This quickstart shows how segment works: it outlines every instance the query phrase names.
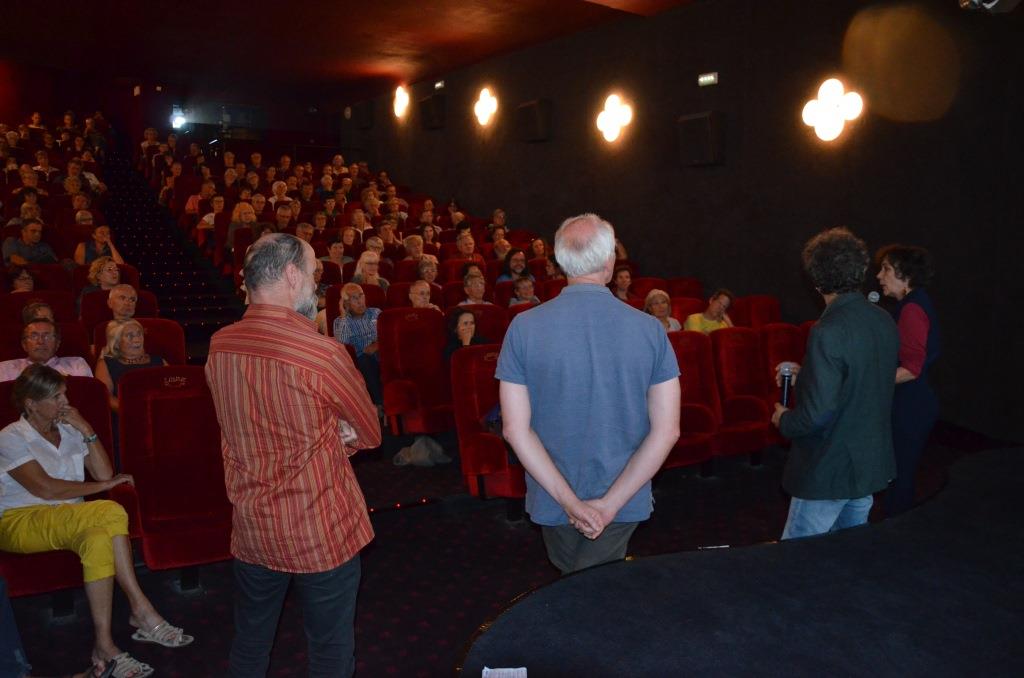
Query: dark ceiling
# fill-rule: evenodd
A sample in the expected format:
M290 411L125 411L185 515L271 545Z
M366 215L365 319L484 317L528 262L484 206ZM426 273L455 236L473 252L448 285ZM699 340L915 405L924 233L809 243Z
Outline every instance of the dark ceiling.
M71 3L13 2L4 11L2 48L16 59L28 60L37 65L96 76L171 82L203 89L330 88L337 97L373 95L399 82L410 83L436 76L491 56L633 15L649 16L693 0L387 0L352 2L345 0L265 3L258 0L169 1L165 0L90 0ZM24 29L31 26L45 26L44 30Z

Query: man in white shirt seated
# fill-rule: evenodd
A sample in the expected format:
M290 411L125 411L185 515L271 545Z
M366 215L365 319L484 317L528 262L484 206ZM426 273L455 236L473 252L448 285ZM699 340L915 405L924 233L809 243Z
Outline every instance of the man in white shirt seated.
M93 373L87 362L82 357L57 357L56 353L60 344L60 329L52 320L37 317L26 325L22 334L22 346L28 357L0 362L0 381L11 381L17 378L25 368L31 364L44 364L67 376L81 376L92 377Z

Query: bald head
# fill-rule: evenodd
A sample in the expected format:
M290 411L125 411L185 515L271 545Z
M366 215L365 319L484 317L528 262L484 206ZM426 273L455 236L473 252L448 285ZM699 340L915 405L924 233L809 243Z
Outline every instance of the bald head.
M566 219L555 234L555 257L569 278L579 278L587 276L607 275L609 280L614 261L615 234L612 226L595 214L589 213Z

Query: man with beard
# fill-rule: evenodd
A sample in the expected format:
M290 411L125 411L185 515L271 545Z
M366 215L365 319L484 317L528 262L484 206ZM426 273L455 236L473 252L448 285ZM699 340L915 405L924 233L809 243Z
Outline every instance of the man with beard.
M337 341L317 334L313 320L318 309L313 278L315 259L312 247L292 235L276 233L263 236L246 254L244 273L251 303L242 320L217 332L212 338L206 372L221 429L226 488L234 508L231 551L235 558L235 635L230 653L229 676L265 676L279 617L288 586L293 581L302 606L311 675L350 676L354 670L354 610L360 574L359 551L374 537L364 500L348 458L358 450L380 446L381 434L374 406L349 355Z

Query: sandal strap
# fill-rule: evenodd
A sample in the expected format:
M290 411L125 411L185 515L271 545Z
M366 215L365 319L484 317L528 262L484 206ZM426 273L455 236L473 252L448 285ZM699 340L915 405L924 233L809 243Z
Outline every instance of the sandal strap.
M147 675L152 672L152 667L132 657L128 652L124 652L110 659L116 661L114 676L121 678L127 678L145 674Z

